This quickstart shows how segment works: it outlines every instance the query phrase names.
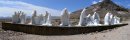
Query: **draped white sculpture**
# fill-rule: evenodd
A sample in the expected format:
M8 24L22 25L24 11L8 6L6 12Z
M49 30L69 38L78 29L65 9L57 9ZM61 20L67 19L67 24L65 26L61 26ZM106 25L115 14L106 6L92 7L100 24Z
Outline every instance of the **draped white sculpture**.
M94 12L93 17L92 15L93 21L94 24L92 25L100 25L100 18L98 13Z
M35 10L34 13L32 17L32 23L28 23L30 24L39 25L46 25L51 26L52 25L51 22L51 14L49 14L46 10L46 13L44 17L43 14L42 14L38 16L37 17L37 12Z
M95 23L93 25L95 26L100 25L102 24L100 24L98 19L94 19L93 23Z
M12 22L15 23L25 24L26 22L26 15L21 11L17 11L19 12L15 12L15 13L12 17Z
M48 13L46 23L45 25L50 26L52 26L51 19L52 21L51 17L51 13L50 15L46 10L46 13Z
M120 18L118 16L117 19L116 23L119 24L120 24Z
M104 24L107 25L109 25L109 20L110 22L109 18L110 20L110 14L112 14L108 12L105 16L104 20Z
M40 25L40 16L36 16L34 19L35 23L35 25Z
M46 10L45 19L44 21L45 23L46 24L48 17L49 14Z
M26 13L25 15L22 11L20 17L21 24L25 24L26 22Z
M109 24L109 20L107 19L110 19L109 16L110 13L109 12L105 15L104 20L104 25L108 25Z
M109 12L105 15L104 20L104 25L110 25L111 24L112 14Z
M88 16L86 18L86 26L92 26L94 23L94 21L91 15L89 13Z
M100 17L98 13L94 12L95 13L91 16L89 13L87 16L86 9L83 9L83 11L81 13L79 22L77 26L97 26L101 25L100 22ZM50 15L46 10L46 14L45 15L41 14L37 16L37 12L35 10L32 16L31 23L28 24L41 25L52 26L51 19L52 21L51 17L51 13ZM104 20L104 25L109 25L120 24L120 18L112 14L112 13L109 12L105 15ZM26 22L26 18L27 20L26 15L27 14L25 14L21 11L17 11L19 12L15 12L13 16L12 14L12 23L16 23L25 24ZM69 15L69 13L67 9L66 8L62 10L61 15L61 22L60 26L70 26Z
M66 8L62 10L61 15L61 22L60 26L69 26L70 25L69 22L69 13Z
M114 19L113 15L110 15L110 23L112 26L115 22L115 17Z
M78 25L79 26L86 26L86 10L85 7L81 13L80 18Z
M116 16L112 17L114 16L112 14L110 17L111 22L109 23L112 25L116 24L120 24L120 18Z
M116 16L114 16L114 24L120 24L120 18Z
M43 14L40 14L39 17L39 23L40 25L45 24L45 18Z
M33 23L28 23L31 24L36 24L37 12L35 10L32 16L31 21Z
M20 19L19 20L19 15L16 11L15 13L12 17L12 23L19 23Z

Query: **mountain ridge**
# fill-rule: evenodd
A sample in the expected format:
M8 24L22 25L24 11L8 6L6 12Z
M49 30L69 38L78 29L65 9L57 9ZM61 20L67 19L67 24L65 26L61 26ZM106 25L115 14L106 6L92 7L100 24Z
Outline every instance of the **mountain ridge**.
M129 16L130 15L126 15L127 12L128 14L129 9L123 7L119 5L118 5L112 1L110 0L104 0L101 2L96 3L98 4L94 4L88 7L86 7L87 11L87 13L92 15L92 14L96 11L98 13L100 14L98 15L104 15L100 17L103 18L107 12L110 12L114 14L115 15L116 15L120 17L124 17L125 14L125 16ZM80 10L75 11L70 14L72 20L73 19L79 19L81 13L83 9L78 9ZM119 12L126 13L122 15L122 14L117 13ZM95 10L94 9L98 9L97 10L93 11ZM76 17L75 18L75 16L76 16Z

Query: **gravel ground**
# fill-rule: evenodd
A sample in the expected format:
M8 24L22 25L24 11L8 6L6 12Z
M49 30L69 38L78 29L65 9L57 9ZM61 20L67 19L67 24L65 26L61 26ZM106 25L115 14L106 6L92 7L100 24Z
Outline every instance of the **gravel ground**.
M109 30L104 30L106 31L92 33L86 34L72 35L68 35L60 36L56 35L58 36L52 36L38 35L28 34L20 32L9 31L5 31L1 29L0 30L1 30L0 33L0 40L130 40L130 32L129 28L130 30L130 25L126 25L128 26L125 26L113 29ZM126 21L126 22L130 24L130 21Z

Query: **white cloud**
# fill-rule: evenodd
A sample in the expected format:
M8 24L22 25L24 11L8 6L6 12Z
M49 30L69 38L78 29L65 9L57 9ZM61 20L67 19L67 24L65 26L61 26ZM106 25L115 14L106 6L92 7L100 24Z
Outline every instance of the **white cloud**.
M104 0L99 0L99 2L102 2Z
M98 2L102 2L104 0L100 0L98 1L92 1L92 4L97 4Z
M22 11L26 13L28 15L32 15L33 11L36 10L38 11L38 14L42 14L41 13L45 14L45 11L47 11L53 15L54 16L60 16L58 14L61 12L58 10L53 9L45 7L43 7L31 4L19 1L0 1L0 16L10 16L15 13L13 12L16 11Z
M127 5L130 7L130 4Z
M99 2L93 1L92 4L97 4Z

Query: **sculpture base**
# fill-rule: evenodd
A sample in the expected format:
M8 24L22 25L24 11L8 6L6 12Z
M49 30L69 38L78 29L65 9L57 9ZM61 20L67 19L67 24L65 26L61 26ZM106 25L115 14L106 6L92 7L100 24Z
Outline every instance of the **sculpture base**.
M2 29L7 30L11 30L21 32L32 34L45 35L68 35L81 34L88 33L92 32L101 31L114 28L124 26L129 24L125 23L127 24L120 24L110 25L96 26L91 26L77 27L66 27L52 26L41 26L31 25L19 24L5 23L3 21L2 25Z

